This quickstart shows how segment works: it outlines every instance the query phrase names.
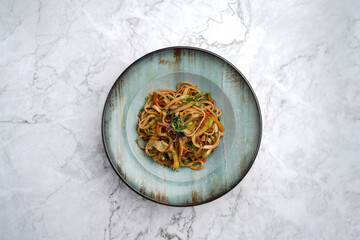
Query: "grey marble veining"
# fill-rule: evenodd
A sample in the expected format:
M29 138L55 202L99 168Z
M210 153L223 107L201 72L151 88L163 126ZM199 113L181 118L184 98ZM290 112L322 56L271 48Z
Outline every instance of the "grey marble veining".
M303 1L54 1L4 0L0 9L0 187L0 232L3 239L359 239L360 232L360 1ZM122 183L110 167L103 150L100 133L101 114L107 93L120 73L137 58L156 49L173 45L187 45L205 48L223 56L240 69L249 80L259 99L263 116L263 138L259 155L248 175L234 190L216 201L196 207L186 208L165 207L141 198Z

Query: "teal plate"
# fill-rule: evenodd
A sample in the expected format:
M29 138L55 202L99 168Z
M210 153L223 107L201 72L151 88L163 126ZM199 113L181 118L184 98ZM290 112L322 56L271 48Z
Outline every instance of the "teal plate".
M262 127L260 108L256 97L250 85L242 74L230 63L221 57L206 50L190 47L171 47L152 52L142 57L129 66L119 77L111 89L105 103L102 120L102 137L106 153L112 166L120 178L134 191L146 198L159 203L174 206L195 206L219 198L228 192L240 182L250 169L257 155L261 141ZM165 167L155 162L138 147L136 141L138 135L136 129L138 121L137 114L144 104L144 97L150 93L161 88L176 89L177 84L183 81L187 81L195 84L203 92L209 92L216 103L216 107L221 109L223 113L220 119L225 128L224 136L221 140L219 146L208 159L203 169L198 171L183 167L176 171Z

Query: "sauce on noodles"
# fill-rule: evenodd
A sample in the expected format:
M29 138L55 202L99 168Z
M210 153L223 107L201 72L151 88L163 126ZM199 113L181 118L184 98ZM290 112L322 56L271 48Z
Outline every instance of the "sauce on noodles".
M138 114L139 120L137 131L139 135L137 141L140 148L155 161L163 165L177 169L181 166L188 167L192 169L199 170L203 168L207 159L217 147L225 129L219 119L222 113L221 110L215 107L215 102L209 93L202 93L194 84L187 82L178 83L177 90L165 89L160 89L152 93L145 98L145 104ZM145 143L144 147L140 142L141 138Z

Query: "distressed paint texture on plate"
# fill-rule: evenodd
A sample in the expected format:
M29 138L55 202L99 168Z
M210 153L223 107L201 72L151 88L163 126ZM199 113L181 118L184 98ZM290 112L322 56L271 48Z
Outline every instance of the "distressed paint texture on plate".
M111 163L117 173L128 186L145 197L160 203L177 206L186 206L195 205L210 201L223 195L237 185L249 170L255 158L259 148L261 136L261 116L259 106L254 93L242 74L228 62L213 53L201 49L186 47L174 47L158 50L148 54L138 60L128 67L120 76L111 89L104 107L102 126L103 140L106 152ZM204 169L197 171L182 167L177 172L156 163L139 148L136 143L137 135L136 128L138 121L137 114L143 105L145 96L154 91L161 88L168 88L175 89L178 83L184 81L195 83L201 91L210 92L217 105L224 113L220 118L226 129L219 146L211 157L206 162Z

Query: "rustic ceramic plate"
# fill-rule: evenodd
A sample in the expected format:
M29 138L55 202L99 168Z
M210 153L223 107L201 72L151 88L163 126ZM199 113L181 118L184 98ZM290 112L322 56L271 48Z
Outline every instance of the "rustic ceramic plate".
M260 110L255 94L244 76L229 62L217 55L203 49L188 47L171 47L152 52L140 58L128 67L115 82L107 98L104 108L102 122L102 137L106 153L112 166L121 179L132 189L144 197L159 203L176 206L192 206L208 202L222 196L236 186L248 172L256 157L260 145L262 126ZM226 129L218 147L212 156L207 161L203 170L198 171L182 167L177 172L156 163L139 148L136 143L137 135L136 128L138 121L137 115L144 103L144 97L156 90L162 88L175 89L178 83L184 81L195 83L202 92L210 92L218 108L222 109L223 113L221 120Z

